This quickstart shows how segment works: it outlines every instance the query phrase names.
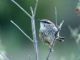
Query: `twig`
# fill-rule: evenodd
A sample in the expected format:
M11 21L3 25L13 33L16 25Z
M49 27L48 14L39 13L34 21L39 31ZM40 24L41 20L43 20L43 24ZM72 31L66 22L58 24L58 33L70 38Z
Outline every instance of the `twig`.
M50 52L51 54L52 50L53 49L49 48L48 56L47 56L46 60L49 60Z
M21 29L15 22L11 20L10 22L20 30L32 43L34 41Z
M32 8L32 13L33 11L31 21L32 27L32 31L33 33L32 32L34 42L34 46L36 53L36 60L38 60L38 47L36 34L35 23L35 19L36 11L38 3L38 0L36 0L36 3L34 11Z
M14 0L11 0L14 4L20 8L27 16L31 18L31 15L23 8Z
M38 4L38 0L36 0L36 2L34 10L34 17L36 14L36 12Z
M34 17L31 21L32 25L32 33L33 31L32 35L33 34L34 46L34 47L36 51L36 60L38 60L38 49L37 45L38 47L37 40L35 27L35 21Z
M34 15L33 9L32 6L30 6L31 14Z
M60 31L62 27L62 26L64 22L64 21L63 19L58 28Z
M52 40L52 44L50 48L49 49L48 54L46 58L46 60L50 60L49 59L51 52L53 52L53 49L51 48L53 48L55 44L56 38L55 38L53 42Z
M36 54L36 60L38 60L38 47L36 34L35 23L35 19L36 11L38 3L38 0L36 0L36 2L34 10L33 11L32 7L30 8L31 10L32 15L31 15L24 9L15 1L13 0L11 0L14 4L18 6L24 13L26 13L27 16L30 17L32 26L32 32L33 38L33 42ZM15 24L14 23L14 25L15 25ZM16 25L16 27L17 27L17 26Z
M58 28L57 19L57 8L55 6L55 15L56 25Z

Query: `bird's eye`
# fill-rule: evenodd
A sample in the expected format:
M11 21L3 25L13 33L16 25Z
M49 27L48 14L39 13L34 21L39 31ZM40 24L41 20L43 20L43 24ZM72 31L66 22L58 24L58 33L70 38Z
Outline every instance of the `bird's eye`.
M50 22L46 21L41 21L41 22L49 24L52 24Z

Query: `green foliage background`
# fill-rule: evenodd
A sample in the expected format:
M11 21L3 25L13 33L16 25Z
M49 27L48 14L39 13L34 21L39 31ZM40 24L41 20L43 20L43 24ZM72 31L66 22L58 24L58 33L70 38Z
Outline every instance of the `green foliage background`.
M44 19L45 18L50 20L54 22L55 23L54 7L56 6L58 11L58 24L63 20L65 21L62 28L61 35L65 37L64 41L65 42L61 43L57 41L55 47L54 46L54 51L50 56L50 60L79 60L80 58L80 49L79 45L76 44L75 39L72 38L70 33L70 29L69 31L68 26L71 26L73 28L77 28L80 24L80 16L79 16L75 13L75 9L78 2L77 0L39 0L37 12L36 19L36 27L38 40L39 56L39 60L45 60L46 57L48 53L48 47L45 45L43 45L39 38L39 21L40 19ZM29 60L29 56L31 56L31 60L35 60L35 53L32 42L21 33L10 21L11 20L12 20L17 24L31 37L32 37L31 25L31 21L29 17L25 15L26 14L22 12L15 4L10 1L12 0L0 0L0 39L2 43L2 44L4 47L10 60ZM36 0L16 0L22 7L30 13L30 8L29 8L30 6L34 7L35 1ZM1 46L0 49L2 49Z

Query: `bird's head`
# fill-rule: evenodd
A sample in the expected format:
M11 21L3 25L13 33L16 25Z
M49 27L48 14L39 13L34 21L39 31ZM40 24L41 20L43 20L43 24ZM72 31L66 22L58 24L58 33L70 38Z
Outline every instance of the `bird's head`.
M54 23L47 19L44 19L40 20L40 28L44 28L43 29L48 25L52 25L55 26Z

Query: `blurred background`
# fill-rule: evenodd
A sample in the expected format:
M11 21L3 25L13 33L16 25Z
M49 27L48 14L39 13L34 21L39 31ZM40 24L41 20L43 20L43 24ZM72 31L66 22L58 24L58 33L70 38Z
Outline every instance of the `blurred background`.
M58 25L62 20L66 21L64 23L60 34L65 37L64 42L62 43L57 41L54 48L54 52L50 54L50 60L80 60L80 45L79 47L80 43L79 44L80 36L80 17L79 15L75 13L75 9L77 5L78 1L79 0L39 0L37 11L36 18L36 26L38 42L39 56L39 60L45 60L48 53L48 46L47 46L43 44L42 43L39 38L39 23L40 19L48 19L54 22L55 24L55 11L54 7L56 6L57 7L58 15ZM12 2L10 1L12 0L0 0L0 51L3 52L3 51L6 52L6 56L11 60L35 60L35 51L33 45L33 43L20 32L10 21L11 20L12 20L21 27L21 29L26 32L24 33L26 33L32 38L31 21L29 17L23 12ZM26 10L30 13L30 6L34 7L35 3L35 0L14 0L17 2Z

